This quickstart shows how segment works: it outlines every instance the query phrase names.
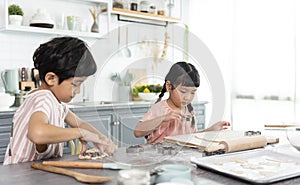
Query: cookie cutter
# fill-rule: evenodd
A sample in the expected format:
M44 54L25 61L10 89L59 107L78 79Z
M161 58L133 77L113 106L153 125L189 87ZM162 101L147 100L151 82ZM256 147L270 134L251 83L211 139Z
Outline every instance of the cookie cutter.
M252 136L261 135L261 132L259 131L245 131L244 134L244 136Z
M139 145L133 145L126 148L126 153L137 153L144 152L144 148Z

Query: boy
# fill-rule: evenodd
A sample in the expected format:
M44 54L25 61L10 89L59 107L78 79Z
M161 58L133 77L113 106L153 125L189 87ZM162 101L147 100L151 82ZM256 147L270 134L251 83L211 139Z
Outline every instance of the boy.
M33 55L34 67L39 70L40 78L42 82L40 87L30 92L23 103L16 112L13 119L12 133L5 157L3 165L12 164L55 157L61 157L63 154L63 148L64 142L78 138L83 143L82 154L85 150L87 142L92 142L101 152L105 152L111 154L116 150L116 146L106 137L89 124L79 118L72 112L68 108L65 103L70 102L75 95L80 93L80 86L88 77L96 72L97 67L92 55L87 46L82 40L71 37L59 37L40 45ZM65 122L72 128L64 128Z

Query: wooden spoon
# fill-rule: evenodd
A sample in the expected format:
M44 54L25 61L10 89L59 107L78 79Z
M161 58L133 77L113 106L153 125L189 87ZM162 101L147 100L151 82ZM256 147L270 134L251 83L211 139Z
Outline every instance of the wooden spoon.
M45 165L36 163L34 163L30 166L33 168L46 171L55 173L60 174L67 175L73 177L78 181L86 183L99 183L108 181L113 179L110 177L105 177L88 175L81 173L69 170L64 169L62 168L50 166Z

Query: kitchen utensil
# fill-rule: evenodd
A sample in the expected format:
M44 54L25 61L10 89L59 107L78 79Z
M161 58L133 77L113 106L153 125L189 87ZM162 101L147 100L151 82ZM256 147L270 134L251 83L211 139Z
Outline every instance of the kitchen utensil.
M130 169L131 167L131 165L130 164L118 163L103 163L95 162L77 161L43 161L42 164L44 165L48 165L60 167L78 168L82 168L103 169L101 168L110 169Z
M267 124L263 126L266 128L278 128L282 129L292 127L299 127L300 129L300 124Z
M1 77L4 84L5 90L5 91L9 93L13 93L13 94L19 91L19 71L16 69L8 69L3 71L2 70Z
M212 131L200 133L192 134L188 134L175 136L171 136L165 137L164 141L171 142L180 143L192 145L206 152L214 152L220 150L227 152L233 152L251 149L263 147L269 144L274 143L278 143L279 139L278 138L266 137L262 135L249 136L245 136L243 131L239 131L224 130L220 131Z
M128 46L128 27L126 27L126 46L123 51L123 53L125 57L130 58L131 56L131 52Z
M139 145L133 145L126 148L126 153L137 153L144 152L144 148Z
M113 179L110 177L105 177L88 175L81 173L56 167L46 165L35 163L34 163L30 166L33 168L46 171L55 173L60 174L67 175L73 177L78 181L86 183L99 183L108 181Z
M202 168L209 169L210 171L221 172L217 174L229 175L229 176L252 182L251 184L270 184L274 182L298 176L300 175L300 158L293 155L285 154L281 152L277 152L273 150L259 149L246 151L212 156L204 157L191 157L191 162Z

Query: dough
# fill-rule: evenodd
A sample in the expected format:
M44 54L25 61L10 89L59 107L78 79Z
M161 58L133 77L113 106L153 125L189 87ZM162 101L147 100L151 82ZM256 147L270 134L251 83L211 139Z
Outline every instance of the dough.
M109 156L109 155L105 153L101 153L98 149L94 148L93 148L86 150L84 153L79 155L79 159L84 160L91 160L102 159L108 156Z

